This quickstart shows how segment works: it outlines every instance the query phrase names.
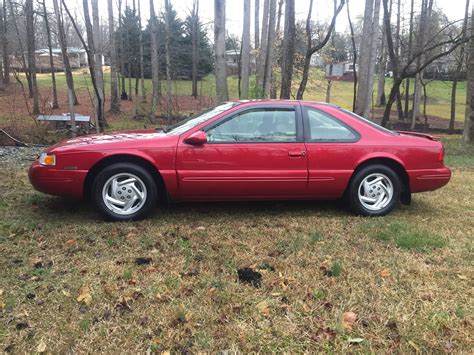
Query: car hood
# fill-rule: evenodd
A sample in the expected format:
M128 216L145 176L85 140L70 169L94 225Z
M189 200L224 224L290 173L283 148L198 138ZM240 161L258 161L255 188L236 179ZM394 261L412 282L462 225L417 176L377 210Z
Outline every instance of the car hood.
M97 148L105 149L110 148L125 148L147 146L147 142L151 140L167 141L171 137L161 131L151 130L140 130L136 131L109 132L100 134L95 134L68 139L60 142L51 147L48 151L60 152L66 150L87 150ZM122 145L126 142L126 146Z

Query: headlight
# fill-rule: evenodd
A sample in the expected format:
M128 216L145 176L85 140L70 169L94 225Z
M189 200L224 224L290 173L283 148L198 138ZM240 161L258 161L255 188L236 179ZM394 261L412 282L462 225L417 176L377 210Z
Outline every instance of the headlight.
M46 166L55 166L56 164L56 158L54 154L41 153L38 160L39 160L39 164Z

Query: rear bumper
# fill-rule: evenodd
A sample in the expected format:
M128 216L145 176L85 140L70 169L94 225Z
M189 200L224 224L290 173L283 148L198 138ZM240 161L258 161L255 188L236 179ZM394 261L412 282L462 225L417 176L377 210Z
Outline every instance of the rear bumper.
M88 171L80 170L61 170L40 165L36 160L31 166L29 170L29 179L34 188L39 191L51 195L76 198L83 198L83 191L84 181Z
M415 192L432 191L442 187L448 183L451 177L451 172L449 168L444 167L437 169L431 169L415 170L407 171L409 177L410 183L410 188L411 192Z

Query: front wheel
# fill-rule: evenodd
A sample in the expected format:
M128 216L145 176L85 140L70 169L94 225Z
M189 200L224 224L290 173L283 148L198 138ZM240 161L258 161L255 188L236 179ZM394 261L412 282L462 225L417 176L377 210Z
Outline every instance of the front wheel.
M400 197L401 185L398 175L390 168L384 165L370 165L360 170L351 181L349 191L349 195L350 205L352 209L356 214L366 216L382 216L388 214L395 208Z
M95 178L93 186L93 195L95 203L101 213L109 219L120 221L135 220L145 217L153 208L157 200L157 188L152 176L147 170L138 165L127 163L117 163L104 168Z

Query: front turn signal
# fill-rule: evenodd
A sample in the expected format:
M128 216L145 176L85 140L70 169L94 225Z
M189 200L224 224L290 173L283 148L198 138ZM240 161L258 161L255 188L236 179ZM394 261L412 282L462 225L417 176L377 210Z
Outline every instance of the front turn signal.
M55 166L56 164L56 158L54 154L52 154L42 153L39 157L39 164L46 166Z

